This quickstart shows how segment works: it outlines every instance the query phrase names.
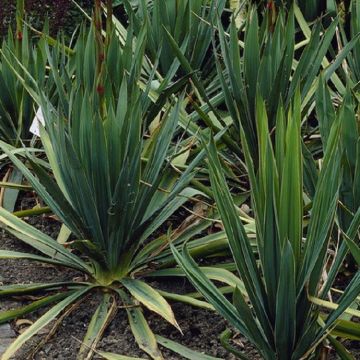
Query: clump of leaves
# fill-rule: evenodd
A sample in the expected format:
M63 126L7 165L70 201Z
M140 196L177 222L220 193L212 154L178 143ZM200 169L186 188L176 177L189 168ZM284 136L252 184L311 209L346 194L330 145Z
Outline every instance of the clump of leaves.
M230 133L234 139L239 139L240 127L243 127L255 164L258 157L257 151L256 108L256 96L258 92L265 101L270 129L275 126L276 111L281 100L287 112L291 104L297 87L301 85L301 97L303 113L312 108L320 69L324 67L324 75L327 80L331 79L336 89L341 93L345 92L345 88L335 72L350 50L356 47L358 35L354 36L338 54L336 60L331 65L326 61L326 56L335 33L338 21L334 20L325 31L321 22L317 21L311 30L305 21L297 4L290 8L288 13L281 8L274 23L271 19L271 9L266 10L264 17L260 20L255 7L251 8L245 28L243 45L239 40L239 33L233 20L228 37L222 26L218 25L221 48L221 57L225 66L225 72L219 60L218 65L218 74L220 78L225 102L232 120L235 131ZM305 36L305 40L296 41L302 36L297 31L297 24Z
M341 34L342 46L347 46L351 39L355 37L359 34L360 30L360 0L353 0L347 5L349 6L348 13L348 17L344 23L342 23L340 28ZM345 68L346 74L352 83L352 87L354 86L358 87L360 79L360 45L358 41L352 50L347 57L347 63Z
M184 55L194 69L200 69L205 78L214 67L213 55L209 50L211 43L212 24L217 17L223 13L226 2L225 0L216 1L200 0L187 0L181 1L169 0L139 1L136 8L128 0L124 2L128 15L135 20L135 30L138 31L146 23L148 27L148 39L146 47L146 52L154 63L160 48L161 50L159 57L159 71L164 76L174 76L179 66L179 63L176 58L167 39L167 34L170 34L182 50Z
M0 139L17 149L24 145L29 146L34 135L29 131L36 112L35 102L32 98L26 91L21 82L13 71L14 69L21 74L25 71L38 79L39 86L43 88L51 88L51 82L47 81L46 72L46 55L44 52L44 40L40 41L35 51L34 48L34 42L29 35L27 27L23 25L24 15L24 1L17 0L17 26L14 34L10 29L7 36L3 39L0 50ZM13 212L18 195L18 186L21 182L23 178L22 174L18 171L9 167L6 155L1 154L0 163L0 169L5 168L4 175L1 185L6 187L0 193L0 204L8 210ZM5 58L14 59L11 63L7 62ZM22 66L25 70L17 63L21 62Z
M300 129L301 119L301 103L298 90L286 120L284 108L280 106L277 112L275 142L271 139L264 101L258 96L256 104L257 111L256 120L259 149L258 169L254 167L246 136L241 129L241 138L251 185L252 204L256 223L256 237L257 253L253 252L252 246L234 205L219 162L216 147L212 141L208 146L209 164L211 183L239 276L245 289L235 288L232 303L225 298L200 270L185 248L182 254L174 248L174 255L192 283L228 322L254 344L264 359L303 359L314 353L326 338L331 342L338 353L347 358L352 358L337 337L352 338L355 332L359 336L357 325L349 320L353 316L360 316L359 311L349 308L359 295L360 283L360 270L356 273L336 303L326 300L335 277L326 278L322 276L337 263L328 261L328 251L331 240L331 232L335 219L341 181L341 166L342 149L340 141L341 121L337 120L331 128L315 193L307 219L304 222L303 177L303 160ZM360 250L352 240L357 232L360 222L360 210L357 211L344 237L359 261ZM319 312L322 305L329 309L326 315ZM338 325L344 325L343 332L336 332ZM242 357L240 351L229 347L232 351Z
M316 96L316 105L317 116L319 123L319 129L323 147L326 148L330 134L330 129L336 121L340 121L342 125L340 135L340 139L344 150L342 157L342 166L343 174L339 194L340 205L337 210L339 227L346 232L350 228L354 214L360 208L360 195L359 191L360 177L360 151L359 144L360 134L358 124L357 116L359 105L351 90L353 83L349 80L347 91L343 100L343 104L336 113L331 97L329 88L323 78L321 79ZM349 250L346 241L343 241L338 250L336 260L337 266L330 272L329 276L334 277ZM356 268L355 261L349 256L348 264L352 269ZM359 235L357 235L354 242L359 243Z
M112 30L105 39L101 35L101 26L95 21L87 36L82 32L75 48L75 55L68 60L59 46L52 49L46 47L47 59L51 69L49 76L57 87L58 105L53 104L46 93L29 74L14 71L23 85L41 107L45 121L45 127L40 125L41 138L53 175L49 174L46 167L28 150L26 155L31 171L5 142L0 143L1 148L24 175L35 190L76 239L63 245L0 207L0 221L2 227L38 251L40 255L0 250L0 258L22 258L76 269L84 274L83 282L76 282L1 286L0 297L41 292L56 292L56 295L47 295L30 306L0 314L0 321L4 322L50 303L58 302L14 341L1 359L9 359L30 338L64 311L68 313L89 293L95 290L103 296L93 316L78 358L90 357L97 342L120 304L127 310L131 327L139 346L155 359L163 359L156 340L143 315L140 304L157 313L179 329L172 310L162 294L141 280L141 276L152 271L157 258L168 248L168 236L161 236L149 242L149 238L195 191L186 187L191 177L192 171L203 155L198 156L182 175L172 169L171 162L175 151L171 144L177 125L181 104L181 98L175 103L167 102L164 108L158 108L154 122L148 123L147 115L152 104L149 100L152 78L143 79L142 67L146 38L146 27L135 38L129 30L125 46L121 46L116 33Z

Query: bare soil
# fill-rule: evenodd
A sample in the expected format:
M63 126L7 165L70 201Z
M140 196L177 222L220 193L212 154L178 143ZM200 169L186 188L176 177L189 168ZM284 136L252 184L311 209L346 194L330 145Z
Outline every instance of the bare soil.
M235 358L224 350L219 341L219 335L227 326L226 321L212 312L173 302L172 306L177 320L183 332L183 335L163 319L155 314L145 310L145 315L154 333L161 335L187 346L192 349L217 357L230 360ZM33 358L38 360L53 359L63 359L69 360L76 359L76 354L80 346L80 341L84 337L87 326L98 302L96 294L94 294L68 317L64 320L53 336L37 353ZM76 272L68 269L21 260L0 260L0 282L4 284L45 282L56 281L70 281L80 275ZM128 322L126 312L120 310L106 331L103 338L98 346L98 350L131 356L137 356L145 359L149 359L138 347L132 335ZM39 216L30 220L35 226L55 238L59 230L59 224L55 221L44 216ZM0 248L18 251L31 251L31 249L2 230L0 236ZM183 292L192 290L191 286L184 280L164 280L166 283L152 282L152 286L175 292ZM50 327L24 345L23 350L17 354L16 359L29 359L29 355L39 342L48 335ZM239 336L236 343L243 347L244 353L253 359L259 358L252 346ZM0 300L0 311L20 306L26 302L17 299ZM182 357L162 348L163 357L168 360L184 359ZM35 321L45 310L24 317L31 321ZM19 333L23 325L19 326L15 320L10 324L15 333Z

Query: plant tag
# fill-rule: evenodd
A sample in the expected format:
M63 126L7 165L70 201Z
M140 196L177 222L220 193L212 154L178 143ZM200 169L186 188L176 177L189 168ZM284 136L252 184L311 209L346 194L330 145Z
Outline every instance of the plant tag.
M45 122L43 113L41 107L39 107L36 113L32 123L29 130L31 133L39 137L40 137L40 132L39 123L40 123L44 126L45 126Z

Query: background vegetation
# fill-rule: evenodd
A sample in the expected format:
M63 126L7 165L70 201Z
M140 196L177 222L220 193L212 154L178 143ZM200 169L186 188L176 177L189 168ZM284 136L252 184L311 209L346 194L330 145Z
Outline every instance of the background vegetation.
M69 0L30 0L25 3L28 20L35 28L40 29L42 28L45 18L48 16L51 34L56 34L62 29L67 35L71 35L77 25L83 21L83 16L74 4ZM0 35L4 36L7 32L10 25L13 29L15 26L16 1L12 0L2 0L0 6ZM90 11L93 4L93 0L81 0L77 2L85 9Z

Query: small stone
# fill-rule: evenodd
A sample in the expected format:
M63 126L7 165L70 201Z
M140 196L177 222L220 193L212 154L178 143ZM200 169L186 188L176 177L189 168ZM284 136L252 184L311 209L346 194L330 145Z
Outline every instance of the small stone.
M53 347L50 343L49 345L45 346L44 351L45 354L48 355L49 355L49 354L51 351Z
M0 355L5 352L5 351L12 342L13 342L16 335L12 328L11 328L10 324L2 324L4 325L0 325Z
M2 355L14 340L15 339L0 339L0 356Z
M11 339L16 337L16 335L14 331L11 327L10 324L2 324L4 325L0 325L0 339Z

